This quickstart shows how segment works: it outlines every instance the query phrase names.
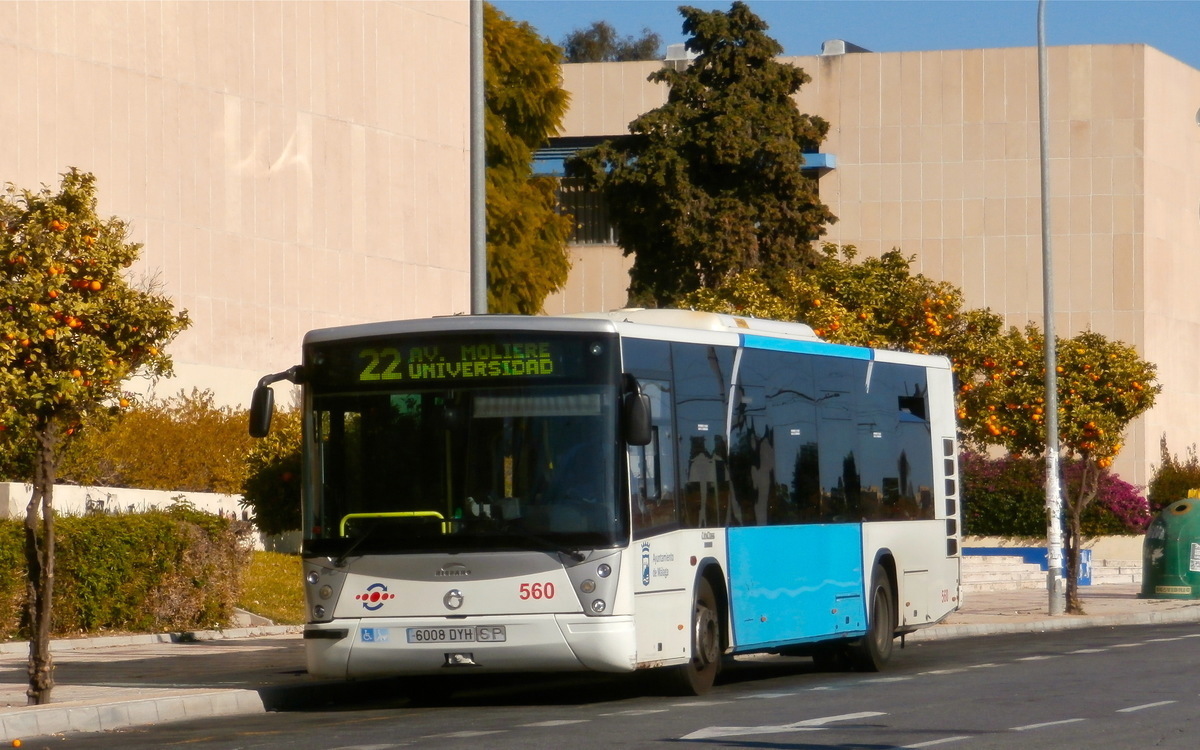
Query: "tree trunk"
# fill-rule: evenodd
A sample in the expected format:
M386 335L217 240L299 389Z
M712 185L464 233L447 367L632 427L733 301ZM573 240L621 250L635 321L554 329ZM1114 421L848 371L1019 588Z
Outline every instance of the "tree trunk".
M1065 610L1067 614L1084 614L1078 591L1078 568L1080 556L1080 515L1073 511L1067 514L1068 528L1065 537L1065 569L1066 575Z
M55 554L53 490L56 473L56 450L57 438L52 420L40 428L38 436L39 447L35 466L33 487L25 518L25 548L27 567L27 587L26 620L30 628L27 705L40 705L50 702L53 685L53 663L49 645L51 626Z
M1076 493L1067 492L1067 511L1066 515L1068 527L1065 535L1066 543L1066 596L1065 609L1067 614L1084 614L1078 590L1079 567L1081 559L1082 523L1083 512L1098 495L1099 469L1094 460L1089 457L1083 458L1078 488Z

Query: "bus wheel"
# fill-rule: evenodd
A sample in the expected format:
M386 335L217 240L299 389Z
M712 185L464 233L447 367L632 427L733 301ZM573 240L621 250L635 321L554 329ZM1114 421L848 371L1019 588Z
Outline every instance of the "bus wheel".
M672 668L673 685L679 693L687 695L700 695L710 691L720 667L722 651L721 642L720 613L712 587L708 580L700 577L694 601L691 628L692 635L691 658L688 664Z
M893 652L896 626L896 610L894 604L895 597L891 588L890 579L882 566L876 565L872 573L869 606L868 633L852 647L851 656L853 666L860 671L876 672L881 670L889 661Z

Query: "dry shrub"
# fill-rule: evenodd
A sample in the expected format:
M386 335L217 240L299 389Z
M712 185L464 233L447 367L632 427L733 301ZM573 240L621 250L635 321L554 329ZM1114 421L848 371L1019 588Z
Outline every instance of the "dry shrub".
M182 392L170 398L139 405L115 414L100 414L89 419L77 439L68 444L59 466L59 480L78 484L176 491L240 493L247 472L245 459L252 445L247 429L246 410L215 406L212 391L193 389L190 395Z

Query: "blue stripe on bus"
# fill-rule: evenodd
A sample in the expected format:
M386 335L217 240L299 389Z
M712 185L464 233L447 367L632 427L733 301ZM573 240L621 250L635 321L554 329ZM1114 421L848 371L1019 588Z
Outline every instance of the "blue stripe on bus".
M864 588L862 528L859 523L785 526L733 527L727 529L732 637L735 652L770 646L863 635L867 628Z
M817 341L809 341L785 339L749 334L743 334L743 345L748 348L813 354L863 360L873 360L873 353L871 349Z

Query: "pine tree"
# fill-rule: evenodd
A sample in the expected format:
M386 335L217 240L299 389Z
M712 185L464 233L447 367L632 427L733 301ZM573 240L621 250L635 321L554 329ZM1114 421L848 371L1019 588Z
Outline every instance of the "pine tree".
M687 49L698 55L686 69L661 68L649 80L669 85L668 102L631 122L629 134L580 153L568 166L568 174L599 190L607 200L623 252L636 256L631 271L630 302L662 307L697 289L719 287L730 276L756 267L769 284L780 283L788 270L802 268L816 260L813 244L836 218L818 199L816 181L802 173L803 153L816 151L827 133L828 122L799 112L792 97L810 78L801 69L775 60L783 48L765 32L767 26L743 2L735 2L727 13L682 7Z

